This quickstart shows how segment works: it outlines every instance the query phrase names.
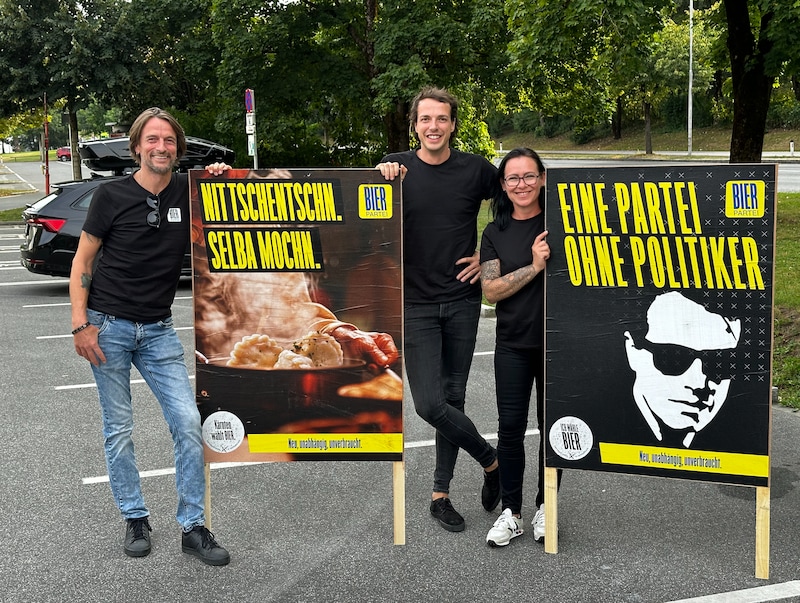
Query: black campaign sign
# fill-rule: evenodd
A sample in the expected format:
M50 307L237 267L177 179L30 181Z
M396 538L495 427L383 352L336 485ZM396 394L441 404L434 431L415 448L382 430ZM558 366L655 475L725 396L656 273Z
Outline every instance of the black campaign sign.
M547 176L546 217L552 256L547 265L545 429L548 466L653 475L764 486L768 485L776 174L775 165L659 165L642 167L549 169Z

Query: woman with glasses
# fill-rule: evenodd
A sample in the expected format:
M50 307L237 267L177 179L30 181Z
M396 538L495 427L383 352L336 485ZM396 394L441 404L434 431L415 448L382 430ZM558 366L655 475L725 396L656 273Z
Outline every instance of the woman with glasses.
M543 312L544 292L543 272L550 253L544 228L544 204L545 168L537 152L527 148L517 148L507 154L498 168L499 188L491 204L493 219L484 230L480 248L481 278L484 295L489 302L496 303L496 318L495 378L498 413L498 455L503 512L485 537L490 546L506 546L511 540L523 533L521 512L525 458L524 441L533 384L536 388L537 421L540 428L543 424L544 322ZM544 536L543 438L539 438L539 478L533 527L534 539L539 542Z

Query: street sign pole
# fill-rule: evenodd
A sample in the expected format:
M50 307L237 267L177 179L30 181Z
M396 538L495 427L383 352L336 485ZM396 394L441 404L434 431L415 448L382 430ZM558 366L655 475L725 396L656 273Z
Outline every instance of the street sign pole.
M257 148L256 125L255 98L253 89L245 89L246 128L248 155L253 156L253 165L254 169L258 169L258 157Z

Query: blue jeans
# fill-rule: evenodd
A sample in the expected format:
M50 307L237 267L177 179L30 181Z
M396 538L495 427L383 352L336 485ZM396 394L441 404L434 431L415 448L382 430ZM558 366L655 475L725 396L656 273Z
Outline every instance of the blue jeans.
M541 433L544 425L544 355L542 349L516 349L497 345L495 352L495 379L498 414L498 455L503 509L509 508L515 515L521 512L525 460L524 439L527 426L531 395L535 382L537 427L540 431L538 455L538 486L535 504L537 508L544 502L544 442L545 434ZM560 486L562 471L558 469L558 485Z
M195 526L204 524L204 509L205 479L200 417L184 360L182 346L174 329L172 317L156 323L136 323L88 309L86 318L99 329L98 343L106 358L106 363L92 367L97 386L102 415L105 454L112 493L124 519L147 517L149 513L143 498L131 434L133 429L133 411L130 386L131 365L136 366L160 404L174 443L176 482L178 497L177 521L186 532Z
M475 299L436 304L405 304L404 356L407 376L417 414L436 429L436 462L433 491L448 493L459 449L462 448L485 468L491 465L497 456L495 450L480 434L464 411L466 386L475 346L480 309L480 300Z

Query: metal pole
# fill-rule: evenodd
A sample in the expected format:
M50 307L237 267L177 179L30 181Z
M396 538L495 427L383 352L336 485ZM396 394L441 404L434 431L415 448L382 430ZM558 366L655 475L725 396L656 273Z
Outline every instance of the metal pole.
M689 72L688 95L688 156L692 157L692 132L693 110L693 0L690 0L689 9Z
M50 182L49 165L49 124L46 94L45 92L44 97L44 167L45 189L45 194L49 195Z

